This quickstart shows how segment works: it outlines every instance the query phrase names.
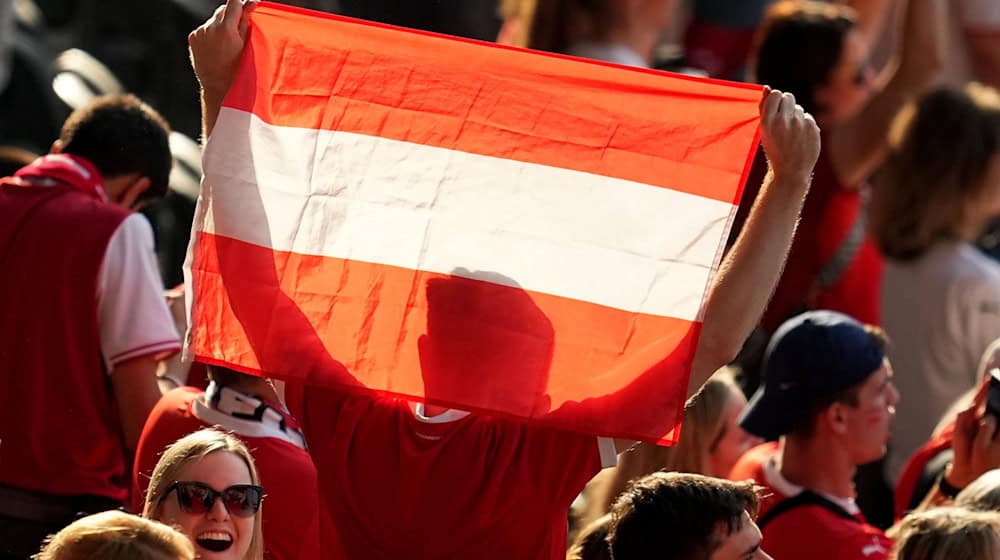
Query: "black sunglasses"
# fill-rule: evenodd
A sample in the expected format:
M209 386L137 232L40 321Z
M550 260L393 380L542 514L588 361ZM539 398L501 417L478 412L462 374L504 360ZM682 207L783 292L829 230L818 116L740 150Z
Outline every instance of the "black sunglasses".
M163 502L171 492L176 492L178 504L182 511L193 514L203 514L211 510L216 500L220 497L224 506L231 515L242 517L252 517L259 511L265 490L261 486L248 484L233 485L221 491L217 491L204 483L191 481L179 481L171 484L161 496L158 501Z

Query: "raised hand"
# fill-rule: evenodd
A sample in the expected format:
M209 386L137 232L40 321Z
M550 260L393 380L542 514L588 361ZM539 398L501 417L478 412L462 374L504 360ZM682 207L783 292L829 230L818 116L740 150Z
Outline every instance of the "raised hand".
M1000 439L995 437L997 429L997 419L990 415L985 414L984 407L989 385L988 375L983 381L971 405L957 416L952 446L954 454L953 462L946 471L946 480L955 488L963 488L988 470L1000 467Z
M224 95L235 77L248 32L248 16L256 2L249 2L245 4L240 0L227 0L226 4L218 8L208 20L189 34L188 39L192 64L203 90L214 95Z
M761 140L772 170L778 178L804 179L810 176L818 159L820 148L820 136L819 129L813 117L807 113L797 104L793 95L789 93L783 93L765 86L764 92L760 103L761 127Z

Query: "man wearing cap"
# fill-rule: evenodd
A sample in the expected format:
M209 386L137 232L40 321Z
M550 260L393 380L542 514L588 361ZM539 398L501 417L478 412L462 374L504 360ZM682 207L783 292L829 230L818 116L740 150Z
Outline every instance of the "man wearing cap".
M891 381L892 370L884 354L886 339L880 328L863 325L843 314L816 310L789 320L776 331L766 351L763 367L764 384L751 400L739 423L748 432L774 441L751 450L737 463L729 477L734 480L752 479L766 488L758 523L764 533L763 547L777 559L806 557L821 559L887 559L892 543L881 530L867 523L855 503L853 479L857 466L882 458L890 437L890 425L899 395Z
M775 333L765 353L763 368L764 383L746 407L739 424L748 432L773 441L750 450L737 463L728 477L732 480L751 479L765 488L757 522L763 533L763 547L778 560L806 557L819 560L886 559L892 544L881 530L867 523L856 504L853 480L857 466L879 459L885 454L898 393L892 382L892 370L885 356L886 337L879 328L862 324L845 315L830 311L812 311L786 321ZM970 406L957 415L953 442L954 458L918 510L951 501L960 490L987 470L1000 467L1000 438L996 438L998 420L984 411L988 385L985 379Z

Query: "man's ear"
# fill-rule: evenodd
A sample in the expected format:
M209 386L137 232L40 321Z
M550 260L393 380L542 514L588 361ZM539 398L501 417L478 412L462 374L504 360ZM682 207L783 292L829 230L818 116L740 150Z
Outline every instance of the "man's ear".
M148 190L151 185L151 180L147 177L139 177L126 187L119 202L120 205L126 208L133 209L135 206L136 202L143 193Z
M821 418L827 425L832 432L841 435L847 434L848 429L846 415L845 404L838 402L834 402L822 413Z
M50 150L50 154L57 154L62 153L63 145L60 139L56 139L52 144Z

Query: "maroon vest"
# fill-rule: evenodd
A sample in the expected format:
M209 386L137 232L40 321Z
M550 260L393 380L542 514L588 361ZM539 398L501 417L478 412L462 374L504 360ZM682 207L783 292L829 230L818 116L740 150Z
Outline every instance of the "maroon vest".
M120 423L101 355L97 308L98 275L110 237L131 212L66 186L26 187L0 182L0 360L0 376L4 384L0 396L0 484L23 489L68 495L89 494L124 501L128 493L129 470Z

